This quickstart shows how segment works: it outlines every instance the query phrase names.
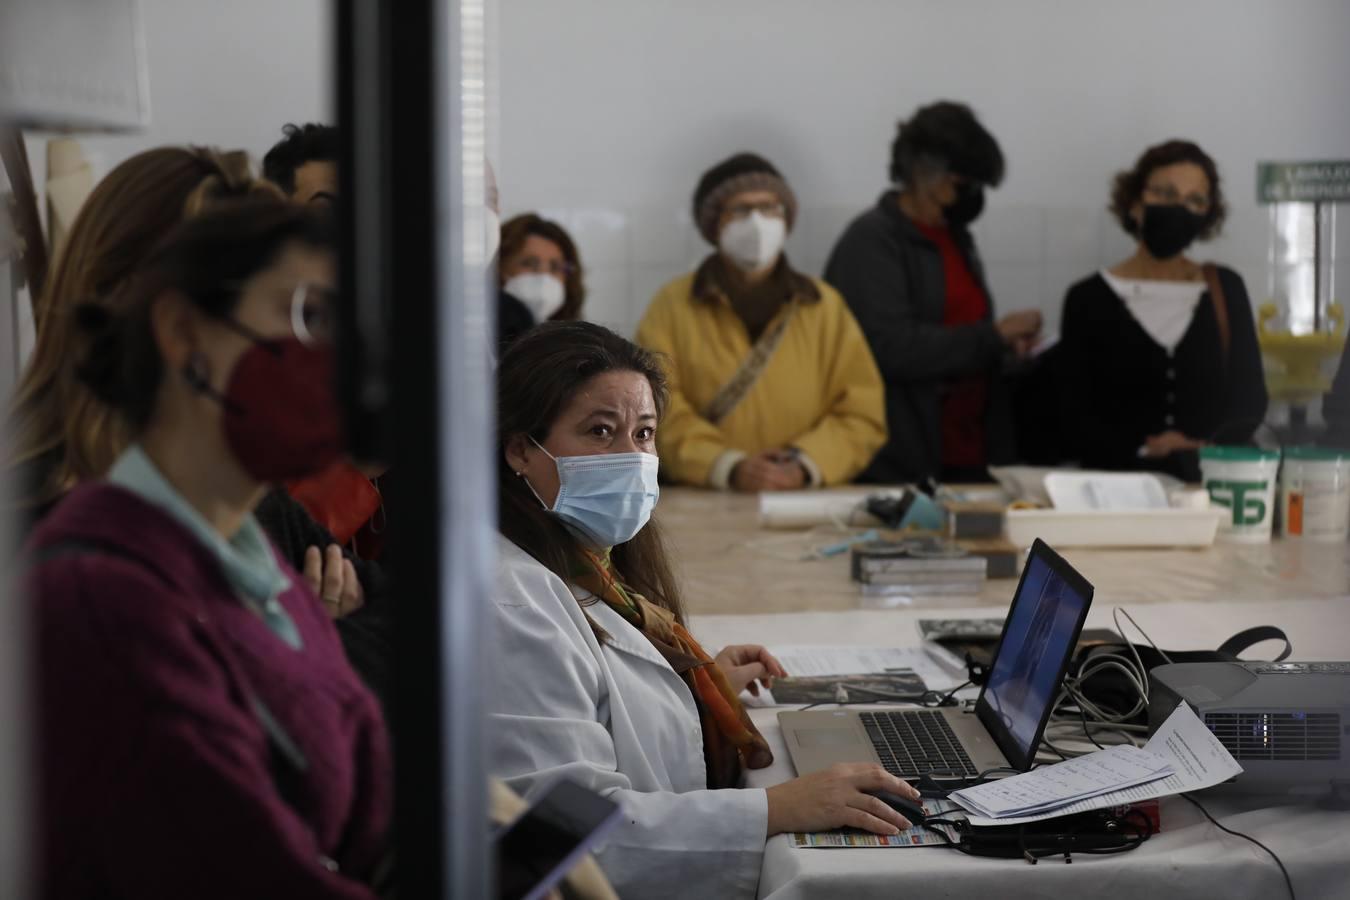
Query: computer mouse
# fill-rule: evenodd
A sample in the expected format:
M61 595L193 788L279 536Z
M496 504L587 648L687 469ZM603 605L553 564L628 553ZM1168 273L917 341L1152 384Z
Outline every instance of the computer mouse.
M885 791L869 792L874 796L906 818L914 826L918 826L926 822L927 814L920 802Z

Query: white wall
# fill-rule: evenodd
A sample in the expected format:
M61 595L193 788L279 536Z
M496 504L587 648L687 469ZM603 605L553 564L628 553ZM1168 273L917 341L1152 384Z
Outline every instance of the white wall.
M1195 139L1217 157L1233 207L1225 237L1200 252L1238 267L1258 301L1268 293L1268 214L1254 204L1257 159L1349 157L1350 4L1341 0L1015 0L567 0L500 0L500 181L505 212L539 209L562 219L578 239L590 279L590 315L630 333L657 286L694 264L707 249L688 224L689 197L702 170L732 152L749 148L769 157L793 183L803 207L789 249L799 267L817 274L842 227L883 189L895 121L923 102L947 97L969 101L1002 144L1010 167L977 229L999 309L1038 305L1056 322L1065 286L1129 252L1130 242L1103 214L1109 178L1149 144L1175 135ZM1350 224L1342 215L1339 259L1350 264Z
M331 2L322 0L140 0L150 75L151 126L142 132L118 136L77 134L97 179L136 152L166 144L202 144L249 151L260 165L262 155L281 137L281 127L288 122L328 121L332 118ZM45 134L29 133L27 144L35 184L40 192L46 180ZM24 360L32 349L33 330L26 292L20 295L17 350Z
M657 286L696 263L707 249L688 224L689 196L702 170L737 149L761 151L786 172L803 208L789 248L799 268L818 273L837 234L883 188L894 123L920 103L944 96L969 101L1003 144L1010 171L976 228L1000 309L1039 305L1055 322L1064 288L1076 278L1129 252L1129 242L1104 215L1108 179L1151 142L1176 135L1194 138L1216 155L1226 180L1233 211L1225 237L1200 252L1240 268L1256 300L1268 296L1274 279L1268 211L1254 204L1254 165L1257 159L1350 157L1350 122L1344 87L1350 83L1350 1L1333 0L763 0L497 0L500 122L498 172L506 212L537 208L562 219L578 238L589 275L591 316L630 333ZM150 68L152 127L142 135L85 139L97 173L146 146L197 141L265 153L285 122L331 118L330 6L328 0L143 0ZM1337 240L1339 292L1350 284L1350 212L1343 210ZM42 178L43 152L35 141L29 149Z
M163 144L190 143L249 150L258 160L281 135L280 128L288 122L326 121L331 118L333 83L331 69L332 16L330 0L141 0L150 76L151 127L144 132L125 136L80 136L88 158L99 176L133 153ZM45 177L45 153L39 135L29 141L30 156L39 185Z

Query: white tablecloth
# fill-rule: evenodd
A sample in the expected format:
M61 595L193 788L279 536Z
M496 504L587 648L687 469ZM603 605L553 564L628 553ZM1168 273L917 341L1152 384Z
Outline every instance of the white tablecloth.
M761 877L759 896L775 900L900 898L1132 898L1250 898L1264 900L1288 896L1278 869L1269 856L1246 841L1220 833L1184 800L1170 799L1162 805L1163 831L1135 852L1110 856L1075 856L1072 865L1048 859L1034 866L1021 861L977 859L942 848L794 850L783 835L769 841ZM1185 602L1131 607L1133 615L1164 649L1214 648L1233 633L1253 625L1274 624L1286 629L1294 646L1294 660L1350 659L1350 596L1335 599L1253 602ZM1207 808L1227 826L1251 835L1271 847L1289 867L1299 900L1350 898L1350 813L1225 793L1222 787L1200 795ZM966 609L834 612L769 615L702 615L692 618L693 631L710 648L731 643L901 645L917 643L917 618L1002 615L998 610L982 607ZM750 785L762 787L785 781L794 775L772 709L751 712L776 754L772 767L750 774ZM1088 618L1089 626L1111 626L1110 605L1095 605Z

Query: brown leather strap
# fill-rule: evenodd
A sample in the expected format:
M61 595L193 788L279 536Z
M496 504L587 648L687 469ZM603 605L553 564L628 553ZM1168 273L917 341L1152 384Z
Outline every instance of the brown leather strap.
M718 391L703 413L705 418L715 425L719 424L745 397L758 381L781 342L791 320L796 313L799 302L795 297L785 307L779 316L761 336L731 378Z
M1208 292L1213 305L1215 318L1219 334L1223 363L1227 364L1231 342L1231 331L1226 300L1222 287L1220 276L1216 265L1212 263L1206 263L1201 267L1208 287Z

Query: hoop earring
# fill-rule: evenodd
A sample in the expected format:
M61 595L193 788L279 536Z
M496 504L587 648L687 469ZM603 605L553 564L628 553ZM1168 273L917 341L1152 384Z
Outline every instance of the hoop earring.
M209 366L205 355L199 351L191 353L184 366L182 372L183 378L189 386L200 392L209 393Z

